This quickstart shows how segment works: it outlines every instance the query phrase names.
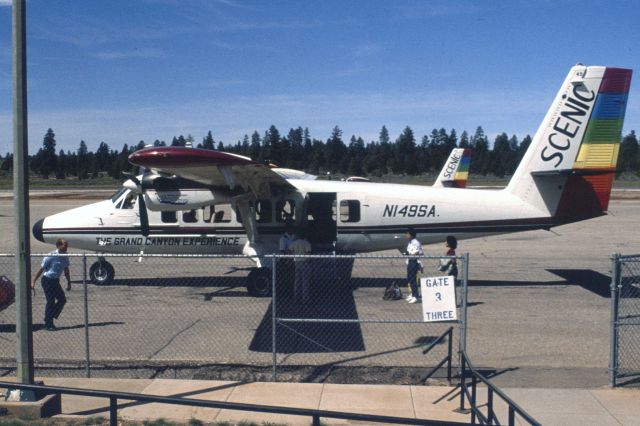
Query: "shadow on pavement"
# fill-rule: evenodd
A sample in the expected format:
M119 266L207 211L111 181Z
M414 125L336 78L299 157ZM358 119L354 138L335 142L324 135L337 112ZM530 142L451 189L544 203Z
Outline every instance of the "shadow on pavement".
M107 322L100 322L88 323L89 327L101 327L113 325L122 325L126 323L118 321L109 321ZM16 328L15 324L0 324L0 333L16 333ZM67 326L57 326L57 331L80 329L84 329L84 324L77 324L79 325ZM45 329L44 324L33 324L33 331L40 331Z
M567 284L580 286L585 289L595 294L605 298L610 298L610 291L611 277L595 271L586 269L548 269L547 271L552 273L566 280Z

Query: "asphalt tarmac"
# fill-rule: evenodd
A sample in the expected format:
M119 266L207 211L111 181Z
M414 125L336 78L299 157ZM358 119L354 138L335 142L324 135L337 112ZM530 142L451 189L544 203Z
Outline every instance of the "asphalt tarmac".
M607 385L609 356L610 277L611 253L640 254L640 238L637 232L640 199L613 199L607 216L543 231L534 231L459 242L458 253L470 252L470 276L467 348L474 365L493 372L498 385L525 387L595 387ZM219 364L270 366L271 359L271 300L248 297L243 286L244 271L227 274L232 266L251 266L244 260L146 259L140 265L130 258L113 260L118 278L113 285L102 287L87 285L91 358L113 364L134 359L147 366L179 361L186 365ZM311 325L289 324L279 332L278 363L285 366L335 364L345 366L392 368L400 366L433 365L434 358L424 358L422 348L448 327L444 324L336 324ZM353 274L358 285L356 290L336 288L326 271L316 271L316 279L327 283L315 293L313 308L298 308L283 294L277 315L287 317L338 316L342 318L420 321L420 307L401 301L382 301L383 285L404 275L402 259L356 261ZM82 259L72 260L73 285L66 308L57 323L61 330L51 333L40 328L45 299L39 288L33 301L35 360L57 359L84 360ZM15 253L13 201L0 198L1 253ZM35 199L31 200L31 220L93 201L85 199ZM0 313L0 358L12 358L15 345L14 309L10 308ZM14 260L0 257L0 274L12 275ZM52 247L32 239L32 253L46 253ZM443 245L425 246L425 254L437 256L445 251ZM445 345L440 345L438 355L443 353Z

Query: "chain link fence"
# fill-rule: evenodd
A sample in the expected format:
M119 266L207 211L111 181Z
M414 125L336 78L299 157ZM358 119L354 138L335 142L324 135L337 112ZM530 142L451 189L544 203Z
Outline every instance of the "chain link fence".
M623 385L630 386L640 386L640 255L622 256L616 253L612 258L612 264L613 276L611 289L612 311L611 326L611 368L610 382L611 386Z
M330 381L348 383L376 382L385 383L417 383L450 352L449 345L460 346L460 322L423 323L421 303L407 304L406 257L308 256L303 259L290 256L265 256L259 276L268 279L267 292L248 291L246 285L257 274L253 260L242 256L156 256L106 255L100 259L94 255L70 255L72 289L66 293L67 302L55 324L57 331L47 331L44 326L45 297L39 281L32 299L34 359L38 375L87 375L111 377L184 377L238 380ZM0 364L9 369L16 363L15 303L0 313ZM14 256L0 257L0 274L13 280L15 264ZM438 258L421 258L424 275L438 276ZM382 300L386 287L400 287L403 297L397 300ZM96 266L111 268L114 278L94 283L101 276ZM32 255L32 278L40 266L44 255ZM465 256L458 260L461 277L466 269ZM434 377L447 377L444 366ZM456 326L456 332L446 335L450 325ZM434 346L427 354L422 353L428 346ZM256 293L272 297L256 297Z

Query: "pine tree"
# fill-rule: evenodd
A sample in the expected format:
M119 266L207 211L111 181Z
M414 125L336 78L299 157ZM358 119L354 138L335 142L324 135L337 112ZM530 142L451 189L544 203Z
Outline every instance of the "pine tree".
M251 137L249 156L251 158L254 160L259 160L261 156L261 152L262 148L261 147L262 141L258 132L254 131Z
M290 129L287 137L290 147L286 152L286 156L287 160L286 162L287 166L297 169L303 169L305 165L304 156L303 135L304 131L303 131L302 127L299 127L295 129Z
M263 147L261 161L268 161L280 165L282 153L281 148L281 141L280 134L277 128L273 125L272 124L268 130L265 133L262 143Z
M470 145L469 140L468 132L466 130L464 131L463 131L460 137L459 146L461 148L469 148Z
M401 174L404 173L412 175L416 173L417 169L415 154L415 138L412 130L408 125L403 131L396 141L395 146L394 161L392 171L397 174Z
M44 136L42 149L36 155L40 175L45 179L49 177L49 175L57 170L56 142L53 130L49 128Z
M90 168L88 151L86 143L82 139L77 152L78 164L78 178L81 180L88 178Z
M110 154L109 145L103 141L100 143L95 155L96 163L96 167L95 171L107 171L107 164L109 164L109 160Z
M212 136L212 132L209 130L206 136L206 137L203 138L202 147L204 149L214 150L215 148L215 141L213 137Z
M68 159L66 153L61 149L58 156L57 160L57 164L55 173L56 179L65 179L68 167Z
M638 141L634 130L631 130L622 140L620 147L619 159L617 168L619 172L628 171L637 173L640 162L640 153Z
M0 165L0 171L7 172L12 172L13 170L13 154L8 152L7 152L5 156Z
M348 163L343 160L346 158L347 149L342 139L342 130L337 126L335 126L332 131L331 137L327 141L325 147L325 153L324 157L327 170L332 173L340 172L342 173L346 172L346 168L348 167Z

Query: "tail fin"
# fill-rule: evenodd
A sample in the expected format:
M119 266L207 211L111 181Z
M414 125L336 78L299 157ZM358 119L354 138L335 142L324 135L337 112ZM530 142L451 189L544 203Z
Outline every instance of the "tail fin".
M568 221L578 220L601 215L607 208L618 156L620 140L631 77L631 70L596 66L590 67L579 65L572 68L569 73L509 184L505 190L540 209L544 214Z
M451 152L440 173L433 185L433 187L448 187L465 188L467 183L471 153L471 149L458 148L454 148Z

